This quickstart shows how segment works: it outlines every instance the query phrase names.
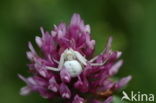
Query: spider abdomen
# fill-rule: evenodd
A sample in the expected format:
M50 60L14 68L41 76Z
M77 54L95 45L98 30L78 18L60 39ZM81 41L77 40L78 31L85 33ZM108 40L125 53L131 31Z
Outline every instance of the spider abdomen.
M71 60L69 61L65 61L64 66L67 71L68 71L71 76L71 77L75 77L79 75L82 71L82 67L80 63L76 60Z

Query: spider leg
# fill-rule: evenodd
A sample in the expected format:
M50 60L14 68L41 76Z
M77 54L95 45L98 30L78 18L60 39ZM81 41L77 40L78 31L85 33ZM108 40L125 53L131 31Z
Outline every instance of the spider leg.
M91 63L91 66L100 66L104 65L107 61L106 59L104 62L100 63Z
M111 47L112 41L112 37L109 37L108 41L107 41L105 49L99 54L103 55L102 54L109 51ZM100 56L96 56L89 61L89 62L93 62Z
M80 75L77 76L78 81L82 81Z
M87 65L87 61L86 58L83 57L79 52L75 51L74 52L76 57L82 64Z
M110 58L107 57L103 62L99 63L91 63L90 61L91 65L92 66L101 66L105 64L108 60ZM111 53L108 55L111 56L113 54Z
M60 64L58 63L60 62L55 59L50 57L52 56L48 55L48 57L50 61L50 62L54 62L53 61L58 64Z
M46 66L46 69L54 71L60 71L58 68L50 67L51 66Z
M93 62L100 56L96 56L94 57L90 60L89 61L89 62Z
M55 62L59 64L58 68L57 68L46 66L46 69L54 71L60 71L62 69L64 62L64 54L66 53L62 53L60 60L60 62L56 61L54 60L56 59L53 59Z
M59 60L58 62L57 60L53 58L53 61L57 63L58 64L59 64Z

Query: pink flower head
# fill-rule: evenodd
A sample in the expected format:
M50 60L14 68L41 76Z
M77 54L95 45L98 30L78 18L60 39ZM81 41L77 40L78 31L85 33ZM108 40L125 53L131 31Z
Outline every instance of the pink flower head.
M131 76L125 77L118 81L111 80L111 77L116 74L123 63L123 60L118 60L122 53L118 51L112 51L111 46L112 38L110 37L103 52L100 54L92 58L95 47L95 40L92 40L90 33L90 25L85 25L79 14L74 14L69 25L62 23L58 26L54 26L54 30L50 32L46 32L41 28L42 37L36 37L35 40L37 44L40 49L41 55L37 53L30 42L28 46L30 50L26 54L31 63L28 65L31 73L33 73L31 77L26 78L20 75L19 76L27 85L21 89L21 95L26 95L32 92L37 92L44 98L48 98L48 99L57 97L61 97L63 99L68 103L110 103L112 100L112 96L113 92L121 88L127 84L131 80ZM98 100L98 98L92 98L97 96L102 97L103 101ZM86 94L93 95L90 99Z

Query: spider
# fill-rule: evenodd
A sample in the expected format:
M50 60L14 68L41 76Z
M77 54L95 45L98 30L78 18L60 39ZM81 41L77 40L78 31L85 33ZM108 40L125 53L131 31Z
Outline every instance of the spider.
M77 51L76 51L71 48L65 50L64 51L61 55L60 60L59 62L55 60L55 62L59 63L58 64L58 68L50 67L51 66L46 66L46 69L54 71L60 71L64 68L63 67L67 70L71 77L75 77L79 75L83 70L83 67L87 65L87 63L90 63L91 66L99 66L104 65L105 62L101 63L93 63L96 59L98 57L95 57L89 61L87 61L87 59L83 56Z
M61 53L60 61L54 60L57 64L58 62L58 68L50 67L51 66L46 66L46 69L54 71L61 71L63 68L67 70L67 71L70 75L71 77L75 77L80 75L83 70L83 68L85 65L86 67L88 63L92 66L100 66L104 65L107 61L107 57L106 60L100 63L94 63L94 61L100 56L95 56L95 57L88 61L87 60L84 56L82 56L79 52L74 50L71 48L67 48L67 50L66 48L62 54ZM107 52L110 50L112 41L112 37L110 37L107 42L105 50L100 54L104 54L102 53ZM111 56L111 51L110 54ZM120 53L119 54L120 56Z

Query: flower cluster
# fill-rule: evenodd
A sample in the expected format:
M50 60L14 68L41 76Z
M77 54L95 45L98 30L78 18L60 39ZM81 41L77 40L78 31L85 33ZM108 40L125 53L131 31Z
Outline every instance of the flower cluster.
M21 95L26 95L32 92L37 92L44 98L49 98L47 99L58 97L63 98L64 102L71 103L110 103L112 100L112 96L113 92L121 88L127 84L131 78L131 76L125 77L118 81L114 81L110 78L117 73L119 69L123 62L123 61L117 59L121 56L121 52L117 51L112 51L111 46L112 38L110 37L103 52L99 55L92 58L95 47L95 40L92 40L90 34L90 25L85 25L83 21L78 14L74 14L71 19L69 26L62 22L59 26L54 26L54 30L50 32L46 32L41 28L42 37L36 37L35 39L36 43L40 49L40 56L35 50L30 42L28 44L30 51L26 52L28 59L32 62L28 65L30 71L33 76L26 78L19 74L20 79L22 79L27 85L21 89Z

